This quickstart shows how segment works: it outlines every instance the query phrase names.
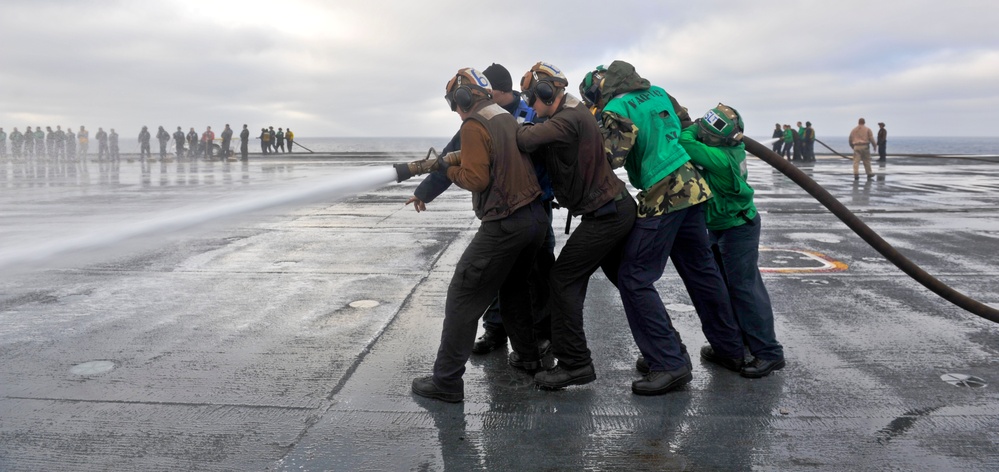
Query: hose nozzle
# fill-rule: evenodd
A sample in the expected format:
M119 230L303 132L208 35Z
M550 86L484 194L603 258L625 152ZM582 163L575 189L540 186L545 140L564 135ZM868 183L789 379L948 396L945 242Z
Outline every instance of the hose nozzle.
M397 173L397 182L401 182L417 175L425 174L438 169L440 157L432 146L429 150L425 159L405 163L395 164L394 167ZM442 156L448 165L460 165L460 151L455 151Z

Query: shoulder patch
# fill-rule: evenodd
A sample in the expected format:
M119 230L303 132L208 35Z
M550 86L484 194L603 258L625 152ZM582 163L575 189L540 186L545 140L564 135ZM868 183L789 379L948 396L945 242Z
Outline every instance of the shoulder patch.
M497 104L493 103L481 109L478 113L482 115L485 119L489 120L501 114L509 114L507 111Z

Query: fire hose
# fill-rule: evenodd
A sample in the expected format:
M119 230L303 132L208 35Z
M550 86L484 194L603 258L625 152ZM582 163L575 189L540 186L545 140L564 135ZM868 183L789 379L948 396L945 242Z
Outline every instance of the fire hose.
M908 153L906 154L892 154L892 156L901 157L932 158L942 158L955 159L972 160L982 162L997 163L996 159L990 159L985 156L980 157L956 155L934 154L918 154ZM834 154L846 159L852 160L852 156L848 156L838 152L825 143L820 140L816 139L814 140Z
M955 290L932 276L895 249L821 186L792 164L784 159L769 148L750 138L743 137L746 150L776 169L789 178L817 200L866 242L901 270L928 289L953 304L980 317L999 323L999 310L971 298Z
M815 198L866 242L905 273L928 289L955 305L980 317L999 323L999 310L971 298L957 291L935 278L899 252L822 187L792 164L766 146L748 137L743 137L747 152L756 156L782 173ZM440 156L431 147L425 159L411 162L394 165L398 183L417 175L425 174L437 169L442 159L450 165L458 165L460 161L460 151Z

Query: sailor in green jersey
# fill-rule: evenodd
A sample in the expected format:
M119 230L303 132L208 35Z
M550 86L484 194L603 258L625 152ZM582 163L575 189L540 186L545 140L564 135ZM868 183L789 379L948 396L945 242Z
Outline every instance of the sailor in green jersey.
M742 368L741 375L752 378L762 377L785 366L783 348L776 338L771 302L758 267L760 228L761 222L753 200L754 190L748 183L745 146L742 142L743 122L738 113L730 107L720 104L695 123L685 128L680 137L680 143L709 184L715 196L706 205L706 222L712 244L712 249L724 275L734 314L753 359Z
M792 155L791 152L793 145L793 134L791 130L790 125L785 124L783 125L784 133L784 146L782 154L787 160L791 160Z
M649 373L631 385L633 392L640 395L663 394L689 382L692 378L689 357L654 285L662 276L668 259L672 260L690 295L710 345L702 347L702 357L732 370L741 370L743 355L741 333L735 320L723 279L711 253L705 225L703 205L711 196L710 190L678 142L682 120L688 120L686 113L662 88L652 85L625 61L615 61L605 70L599 68L586 76L581 86L589 101L596 104L603 127L605 151L612 163L623 163L631 183L639 190L637 219L624 247L617 284L633 336L643 356L639 363Z

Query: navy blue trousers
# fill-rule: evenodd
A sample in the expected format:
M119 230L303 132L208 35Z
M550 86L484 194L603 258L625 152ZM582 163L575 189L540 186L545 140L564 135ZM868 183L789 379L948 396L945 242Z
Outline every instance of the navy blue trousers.
M631 331L639 349L653 371L665 371L677 369L687 364L683 355L685 349L654 284L661 278L668 260L672 259L678 274L682 279L702 324L702 331L718 355L734 358L743 358L742 335L733 314L728 292L711 250L702 205L654 217L638 218L624 248L618 280L618 286Z
M784 359L783 347L776 339L771 301L758 267L760 228L760 218L757 214L752 222L720 231L710 231L710 238L713 245L713 250L727 285L736 319L742 331L745 343L754 357L766 360Z

